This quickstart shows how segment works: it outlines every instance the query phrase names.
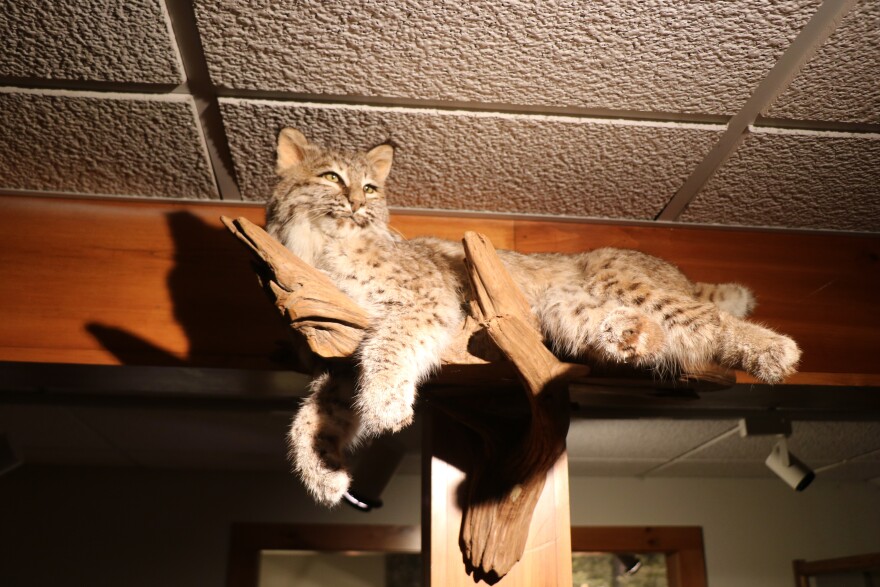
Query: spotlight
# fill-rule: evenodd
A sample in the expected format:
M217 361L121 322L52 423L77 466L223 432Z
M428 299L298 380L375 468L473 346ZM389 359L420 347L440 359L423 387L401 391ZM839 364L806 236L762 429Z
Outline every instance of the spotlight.
M787 441L783 435L778 441L765 461L766 465L784 481L790 486L797 491L802 491L811 484L815 477L815 473L788 450Z
M367 512L382 507L381 494L394 474L404 454L404 447L401 443L388 438L379 438L362 453L362 457L354 469L352 485L343 497L346 503L360 511Z
M615 555L622 568L621 575L626 577L634 575L639 571L642 566L642 562L636 555L625 553Z
M787 439L792 433L791 423L779 414L772 412L763 414L751 416L740 421L740 432L742 437L766 436L775 435L778 439L765 463L772 471L796 491L803 491L815 478L815 473L788 450Z

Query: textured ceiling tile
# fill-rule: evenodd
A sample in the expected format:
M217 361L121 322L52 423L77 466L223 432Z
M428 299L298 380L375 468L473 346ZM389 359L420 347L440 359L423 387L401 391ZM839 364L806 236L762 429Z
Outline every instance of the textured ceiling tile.
M777 441L775 435L742 437L738 434L734 434L694 454L689 458L687 462L700 461L722 461L726 460L741 461L747 461L763 463Z
M54 406L0 405L0 433L6 434L16 456L24 462L37 463L81 463L126 464L123 454L104 438L75 416L73 412L65 408Z
M873 123L880 123L880 40L880 4L874 0L864 0L844 18L838 28L765 114L771 117L812 120Z
M788 446L792 453L812 467L844 461L880 449L880 422L821 422L799 421L792 423L792 433L788 440ZM777 441L777 437L773 435L760 435L743 437L738 434L734 434L696 453L689 458L688 462L726 461L763 463Z
M811 462L825 461L838 462L870 453L875 453L867 459L880 462L880 422L794 422L792 435L788 442L790 450L803 460Z
M880 135L806 131L789 131L756 128L725 163L692 202L682 216L682 221L724 224L869 231L880 231Z
M119 95L56 91L0 91L0 188L97 194L192 198L218 198L216 187L196 123L194 105L188 96Z
M184 81L183 69L171 36L161 0L56 0L49 2L16 0L4 3L0 15L0 36L3 40L3 49L0 53L0 77L38 78L140 83L178 84Z
M398 146L389 184L391 206L406 207L648 219L655 217L719 134L718 126L665 123L642 124L557 117L484 114L421 109L379 108L223 99L221 108L242 191L246 199L264 199L274 186L274 148L276 135L283 126L295 126L317 143L341 149L366 148L390 139Z
M262 472L273 471L282 473L291 471L285 454L284 441L275 443L281 447L273 453L265 452L248 453L241 451L234 452L225 450L193 451L189 450L141 451L127 451L127 455L139 465L152 468L227 471L243 471Z
M652 477L736 477L740 478L757 477L772 477L773 473L761 462L735 461L683 461L671 465L651 474Z
M656 467L664 462L663 460L640 459L636 460L629 460L617 459L611 460L589 459L581 459L569 458L569 474L574 475L612 477L633 477L638 476Z
M284 437L289 424L289 416L270 413L228 412L209 412L194 410L152 410L148 413L122 409L96 409L78 408L72 410L80 420L122 449L133 454L137 452L154 456L167 453L171 459L172 453L192 453L195 458L201 453L207 458L217 458L217 455L258 454L283 457L285 452Z
M478 0L473 2L394 0L387 2L356 2L201 0L196 3L198 19L212 77L219 86L313 94L372 96L434 100L723 114L734 114L820 4L819 0L743 0L733 3L668 0L631 0L608 2Z
M733 420L577 420L572 422L567 439L567 445L572 459L657 459L670 460L714 438L738 425L737 421Z

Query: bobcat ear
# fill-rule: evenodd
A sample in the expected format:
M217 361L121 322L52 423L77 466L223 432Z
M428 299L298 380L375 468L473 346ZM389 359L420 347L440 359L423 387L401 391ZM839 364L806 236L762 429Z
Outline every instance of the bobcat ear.
M393 147L388 144L382 144L370 150L366 155L367 159L375 169L377 174L377 181L384 182L390 171L393 159Z
M276 173L281 176L287 170L292 167L300 164L303 160L305 151L309 144L308 141L302 133L292 127L283 128L278 137L277 147Z

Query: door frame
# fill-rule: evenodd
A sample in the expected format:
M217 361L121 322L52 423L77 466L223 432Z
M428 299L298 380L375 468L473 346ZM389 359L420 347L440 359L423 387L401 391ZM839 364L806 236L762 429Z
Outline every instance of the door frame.
M287 524L236 523L231 526L227 573L227 587L256 587L258 579L260 552L264 550L308 550L326 552L355 551L368 552L421 553L421 527L416 525ZM572 552L646 553L662 553L666 555L668 587L707 587L702 528L673 526L647 527L573 526L572 531Z

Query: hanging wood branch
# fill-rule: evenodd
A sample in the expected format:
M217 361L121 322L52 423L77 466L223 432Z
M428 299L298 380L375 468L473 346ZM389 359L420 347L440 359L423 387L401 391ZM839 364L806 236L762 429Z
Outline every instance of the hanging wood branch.
M569 419L568 380L585 375L590 371L586 366L560 362L546 347L528 303L505 269L488 239L471 231L463 238L466 262L474 296L472 312L516 369L529 405L529 416L518 427L504 421L493 427L493 419L485 420L477 427L484 439L486 464L471 471L468 498L462 526L462 540L467 558L480 575L504 577L523 554L533 512L544 486L547 473L564 451Z
M347 357L354 353L362 338L364 329L369 326L369 319L365 311L339 290L327 276L305 263L262 229L243 217L233 220L223 216L220 221L264 263L256 268L261 283L291 327L303 334L311 350L320 357L327 358Z

